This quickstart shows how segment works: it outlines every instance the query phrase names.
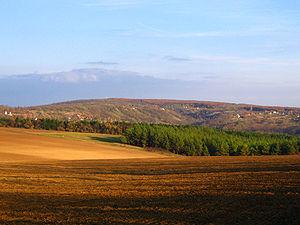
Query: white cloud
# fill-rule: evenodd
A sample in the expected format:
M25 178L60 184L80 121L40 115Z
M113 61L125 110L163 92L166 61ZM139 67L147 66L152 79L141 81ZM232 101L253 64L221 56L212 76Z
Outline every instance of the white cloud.
M98 76L93 74L78 74L70 72L66 73L61 73L49 75L44 75L42 78L43 81L50 81L66 83L70 83L89 82L93 82L98 81Z

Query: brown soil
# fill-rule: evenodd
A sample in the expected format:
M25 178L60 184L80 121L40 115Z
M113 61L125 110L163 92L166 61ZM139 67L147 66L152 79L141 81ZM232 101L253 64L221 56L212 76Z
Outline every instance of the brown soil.
M277 156L275 157L189 157L156 159L91 160L58 162L33 164L14 164L0 163L0 224L244 224L300 224L300 163L299 156Z
M144 152L138 149L102 143L96 143L39 136L31 132L41 132L7 129L0 129L0 224L208 224L278 224L300 225L300 156L226 157L163 157L159 154ZM98 157L127 157L132 159L73 160L69 159L85 159Z

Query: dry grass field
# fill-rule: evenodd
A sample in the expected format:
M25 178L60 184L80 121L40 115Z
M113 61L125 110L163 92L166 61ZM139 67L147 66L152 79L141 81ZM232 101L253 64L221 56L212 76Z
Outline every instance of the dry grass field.
M109 143L110 140L117 137L110 135L101 135L81 133L54 132L48 131L4 128L0 128L0 161L13 162L31 162L55 160L76 160L99 159L114 159L137 158L143 158L164 157L160 154L146 151L140 148L122 145L117 143Z
M300 159L299 155L291 156L257 157L173 157L116 144L101 142L108 139L89 139L87 135L67 134L56 132L45 132L0 128L0 224L300 224ZM117 155L120 159L111 159L113 155Z

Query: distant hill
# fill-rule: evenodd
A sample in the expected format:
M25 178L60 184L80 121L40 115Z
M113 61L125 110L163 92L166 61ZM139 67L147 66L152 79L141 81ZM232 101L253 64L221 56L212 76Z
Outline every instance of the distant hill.
M271 132L280 132L300 135L300 108L263 106L240 104L186 100L145 99L136 99L112 98L110 99L81 100L31 107L19 107L15 108L2 106L0 107L1 117L17 117L15 116L34 118L53 118L71 120L97 119L104 121L110 120L115 121L141 122L150 123L183 124L191 124L230 129L237 130L262 131Z
M0 105L19 106L32 106L48 104L55 102L60 102L71 101L79 99L127 98L140 98L184 99L189 99L231 102L239 103L243 102L261 105L270 105L295 106L300 107L300 97L297 90L294 86L284 90L272 85L252 84L235 80L223 80L216 77L203 74L199 74L197 80L191 81L185 80L185 75L178 79L168 79L155 76L146 76L135 72L109 69L93 68L83 68L75 70L46 73L38 73L0 76Z
M145 76L133 72L113 70L97 69L90 69L79 69L63 72L58 72L43 74L31 74L8 76L0 77L0 104L14 106L27 106L47 104L55 102L70 101L80 99L95 99L111 97L120 97L133 98L138 95L141 98L193 98L196 93L205 98L212 94L205 89L203 82L199 81L195 82L179 80L164 79L149 76Z

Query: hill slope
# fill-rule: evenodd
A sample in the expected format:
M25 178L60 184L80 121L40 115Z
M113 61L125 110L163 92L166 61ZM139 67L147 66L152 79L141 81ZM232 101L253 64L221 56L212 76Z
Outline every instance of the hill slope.
M53 132L50 133L46 131L37 131L20 129L8 128L0 128L0 163L5 162L36 162L54 160L79 160L112 159L148 158L159 158L164 157L164 155L157 153L142 150L138 148L116 144L111 144L98 141L89 141L59 138L53 136ZM65 132L55 132L61 135L65 135ZM94 135L95 137L99 137L99 135Z
M241 104L187 100L140 99L116 99L80 100L33 107L14 108L1 106L0 108L2 116L13 117L17 116L31 118L53 118L71 120L96 119L104 121L110 120L134 122L177 124L193 124L238 130L249 130L275 132L282 132L294 134L300 134L300 108L261 106ZM10 114L12 115L5 115L5 111Z

